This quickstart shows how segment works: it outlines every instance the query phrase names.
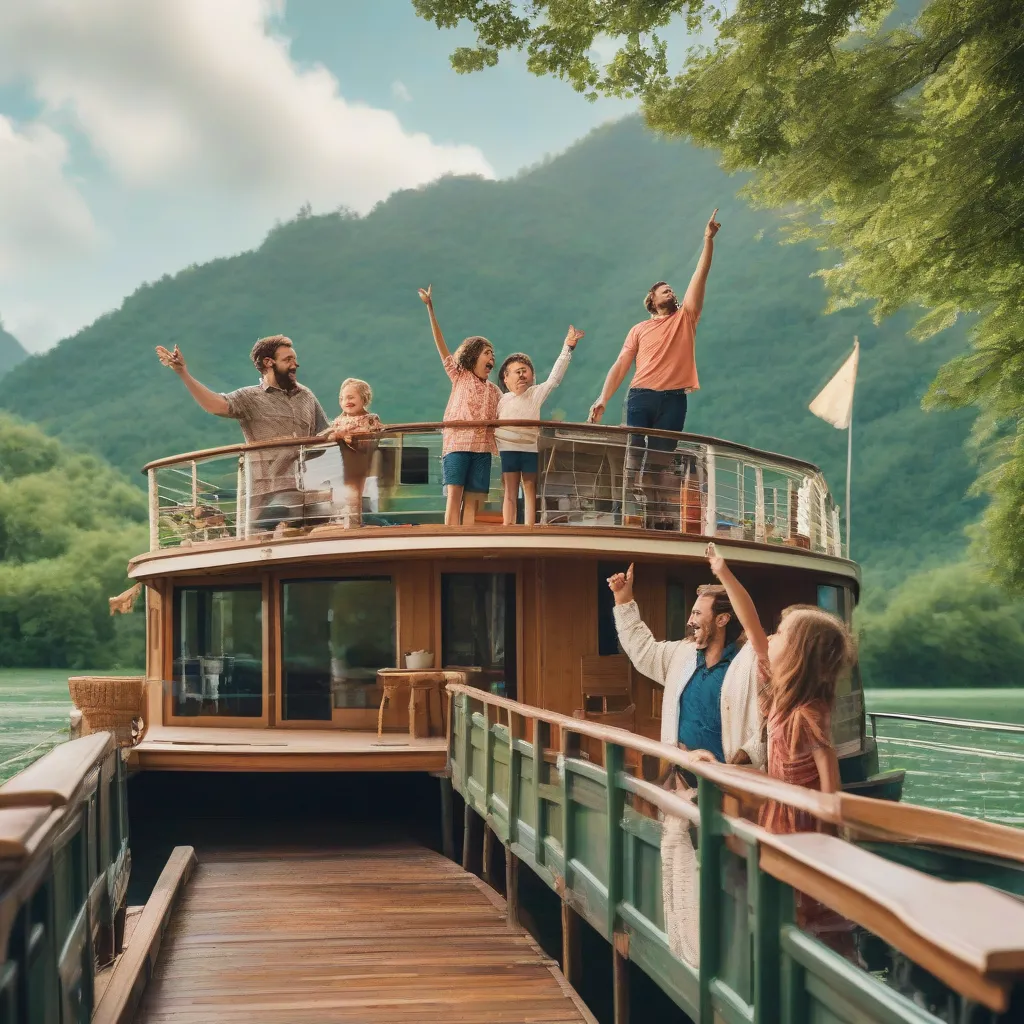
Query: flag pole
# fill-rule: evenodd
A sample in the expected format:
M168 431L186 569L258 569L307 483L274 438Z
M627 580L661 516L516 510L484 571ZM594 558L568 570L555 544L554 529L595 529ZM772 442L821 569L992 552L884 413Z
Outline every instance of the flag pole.
M847 462L846 481L846 507L847 559L851 558L851 482L852 460L852 430L854 396L851 392L848 428ZM858 337L854 336L855 350L858 346Z

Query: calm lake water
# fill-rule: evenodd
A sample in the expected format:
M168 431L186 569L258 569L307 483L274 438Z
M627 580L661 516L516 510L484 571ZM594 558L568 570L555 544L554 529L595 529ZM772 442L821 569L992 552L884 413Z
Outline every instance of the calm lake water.
M903 768L907 773L903 799L1024 827L1024 733L1003 733L885 719L876 720L882 770ZM65 738L71 706L65 670L0 670L0 781L12 775ZM868 690L867 711L900 713L1024 724L1024 688L993 690ZM119 674L81 671L75 674Z

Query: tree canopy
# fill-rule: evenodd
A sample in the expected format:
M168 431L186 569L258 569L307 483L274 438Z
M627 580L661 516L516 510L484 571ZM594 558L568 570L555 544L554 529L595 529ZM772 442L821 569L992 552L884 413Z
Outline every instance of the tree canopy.
M496 64L502 50L524 50L531 71L561 77L582 93L640 96L646 121L655 131L719 149L724 169L754 171L744 191L753 202L788 210L785 233L839 253L839 261L821 272L831 291L833 310L870 301L876 321L904 308L922 309L912 334L924 339L969 314L970 344L941 369L924 401L935 408L978 407L975 434L989 465L978 484L991 498L978 542L996 579L1024 592L1024 139L1024 5L1017 0L926 0L895 5L892 0L738 0L726 7L710 0L554 0L513 5L502 0L413 0L417 13L444 28L469 20L478 33L478 46L454 51L453 65L464 72ZM717 31L713 45L691 49L681 71L673 72L663 29L681 18L692 31ZM601 35L618 40L616 54L604 65L595 59L594 43Z
M108 599L126 587L126 561L147 546L146 503L143 494L95 456L73 453L35 427L0 414L0 666L131 667L142 664L144 615L110 617Z

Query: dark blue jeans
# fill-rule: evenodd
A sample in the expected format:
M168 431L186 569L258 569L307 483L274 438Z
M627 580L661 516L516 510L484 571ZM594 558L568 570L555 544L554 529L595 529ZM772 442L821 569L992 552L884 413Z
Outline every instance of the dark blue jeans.
M641 388L628 390L626 402L626 426L675 431L683 431L687 412L687 393L682 389L663 391ZM629 449L627 457L627 466L635 470L641 462L641 450L662 451L671 451L675 449L675 443L672 439L635 434L629 436Z

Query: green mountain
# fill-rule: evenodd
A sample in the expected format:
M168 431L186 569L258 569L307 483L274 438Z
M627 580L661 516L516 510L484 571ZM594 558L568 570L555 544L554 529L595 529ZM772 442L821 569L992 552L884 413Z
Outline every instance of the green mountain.
M453 178L393 195L362 219L343 212L299 219L273 228L260 248L144 285L117 310L9 374L0 404L76 445L88 446L129 472L153 457L237 440L237 425L203 414L153 354L155 344L180 345L194 375L222 391L256 381L247 353L256 337L282 331L294 339L301 362L300 379L314 388L330 416L336 408L336 387L346 375L365 377L375 389L374 409L388 422L440 419L448 390L415 289L432 282L440 323L453 347L466 334L485 334L502 354L521 349L533 354L541 371L551 366L569 322L587 331L567 376L546 410L582 420L631 324L645 317L642 296L658 278L684 289L700 249L703 227L715 206L723 223L697 341L702 390L692 398L687 428L810 459L823 467L840 501L844 491L846 435L811 416L807 403L846 357L857 334L863 345L854 426L854 555L880 573L895 574L957 558L963 547L962 528L978 514L978 503L963 498L975 474L963 449L971 414L924 414L918 403L937 366L964 345L962 335L952 331L921 346L906 338L910 314L874 327L864 309L822 315L827 296L813 274L829 257L806 246L779 245L778 214L751 209L734 194L743 181L725 177L709 152L652 137L635 118L597 130L567 152L507 181ZM604 419L617 423L620 394Z
M15 366L27 359L28 353L16 338L4 329L2 321L0 319L0 377L2 377Z

